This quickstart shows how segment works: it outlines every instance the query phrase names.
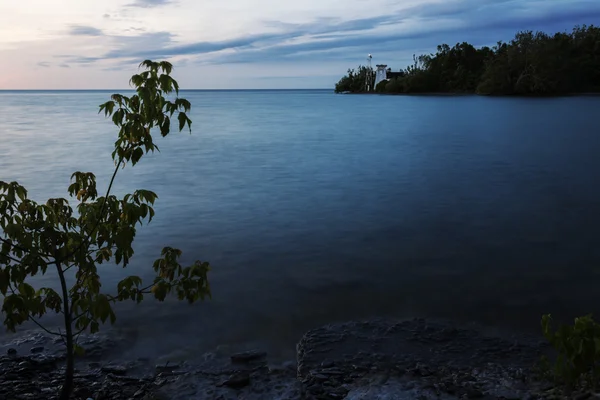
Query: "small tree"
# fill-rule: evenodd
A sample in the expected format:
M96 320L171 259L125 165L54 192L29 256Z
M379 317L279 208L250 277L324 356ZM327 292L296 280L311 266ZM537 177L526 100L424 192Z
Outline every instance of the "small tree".
M78 201L76 213L65 198L50 199L44 204L39 204L28 198L26 189L16 182L0 182L0 292L4 297L2 309L7 329L14 332L17 326L27 321L32 321L47 332L62 338L66 346L66 370L60 398L68 399L73 389L74 355L80 349L74 340L85 331L98 332L101 323L114 322L116 318L112 305L117 302L127 300L139 302L150 293L161 302L172 292L191 303L211 295L207 279L208 263L197 261L191 266L183 268L178 261L182 251L166 246L153 266L156 276L151 284L144 286L140 277L131 275L119 282L115 294L102 293L98 265L112 261L126 268L134 252L132 247L137 225L146 220L150 222L154 214L153 205L157 197L155 193L145 190L138 190L119 199L109 193L118 171L128 163L135 166L144 154L158 149L153 140L152 131L159 131L163 137L170 133L172 116L177 113L179 132L187 126L191 133L191 121L186 114L192 106L186 99L176 97L172 102L165 97L174 91L178 97L179 89L177 82L170 76L172 65L167 62L154 62L147 60L139 65L145 70L131 77L130 83L137 93L130 97L118 94L111 95L111 100L101 105L99 111L110 117L119 130L112 157L116 165L105 196L98 197L95 177L92 173L74 172L67 192ZM48 287L35 289L27 282L28 278L48 272L48 268L56 272L60 285L60 293ZM64 318L64 331L53 331L43 326L37 319L49 312L61 313ZM74 280L70 286L66 281L70 279Z

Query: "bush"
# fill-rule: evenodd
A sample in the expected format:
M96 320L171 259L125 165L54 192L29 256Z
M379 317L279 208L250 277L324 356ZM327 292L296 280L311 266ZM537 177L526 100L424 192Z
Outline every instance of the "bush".
M388 83L388 81L387 80L383 80L377 84L375 88L375 92L380 93L386 93L386 87Z
M558 353L555 365L552 374L557 381L572 387L585 382L591 386L596 386L600 377L600 325L594 321L591 315L575 318L574 325L561 325L556 331L552 331L552 318L549 314L543 316L541 323L544 336Z

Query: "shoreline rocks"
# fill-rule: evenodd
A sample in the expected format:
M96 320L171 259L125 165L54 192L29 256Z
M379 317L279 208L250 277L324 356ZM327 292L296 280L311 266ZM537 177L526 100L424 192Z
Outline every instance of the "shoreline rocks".
M112 363L97 356L103 354L102 339L87 337L83 342L96 351L87 356L77 359L74 399L131 399L162 400L213 399L217 400L302 399L396 400L421 399L525 399L562 398L552 391L549 385L536 379L534 365L548 348L540 339L521 336L514 337L486 336L480 331L422 319L402 321L375 319L366 321L327 325L307 332L297 344L297 360L275 365L269 363L267 354L259 350L233 354L207 353L202 359L185 362L155 364L143 359L127 363ZM64 358L48 349L48 341L37 336L35 340L26 342L30 349L16 349L14 342L5 347L9 355L0 357L0 399L56 399L62 382Z

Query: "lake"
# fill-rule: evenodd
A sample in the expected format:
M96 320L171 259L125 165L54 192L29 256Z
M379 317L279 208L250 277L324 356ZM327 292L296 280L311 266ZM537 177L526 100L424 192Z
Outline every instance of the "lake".
M334 95L330 90L298 91L184 91L181 95L192 102L193 133L179 133L156 140L162 152L147 156L134 168L127 167L118 174L115 190L118 195L141 187L158 193L155 221L138 229L133 260L126 270L113 265L100 266L104 286L110 291L128 273L148 278L163 245L182 248L184 264L198 259L210 261L213 299L193 305L171 301L121 305L116 329L126 330L138 339L133 352L155 355L183 353L190 358L220 344L259 346L285 358L294 353L294 345L304 331L325 323L373 316L449 318L461 322L474 321L497 328L538 331L540 314L550 312L565 318L599 310L600 252L600 143L599 96L544 99L461 97ZM77 92L0 92L0 180L22 182L35 200L65 196L72 171L94 171L103 191L114 166L110 157L116 134L113 124L97 113L98 105L107 100L111 92L85 91ZM52 273L36 280L36 285L56 285Z

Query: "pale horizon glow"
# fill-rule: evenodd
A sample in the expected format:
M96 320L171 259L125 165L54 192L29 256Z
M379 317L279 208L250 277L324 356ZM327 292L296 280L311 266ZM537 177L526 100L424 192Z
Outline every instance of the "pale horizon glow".
M551 33L571 30L575 25L592 24L600 18L600 0L371 0L304 0L300 3L269 0L109 0L98 2L75 0L25 0L14 2L0 1L0 57L3 61L0 73L0 89L123 89L143 59L168 60L175 65L174 75L184 89L240 89L331 88L347 69L366 63L367 54L373 53L373 64L384 63L397 70L411 63L413 54L432 53L438 44L466 41L476 46L493 45L499 40L509 41L518 30L541 30Z

